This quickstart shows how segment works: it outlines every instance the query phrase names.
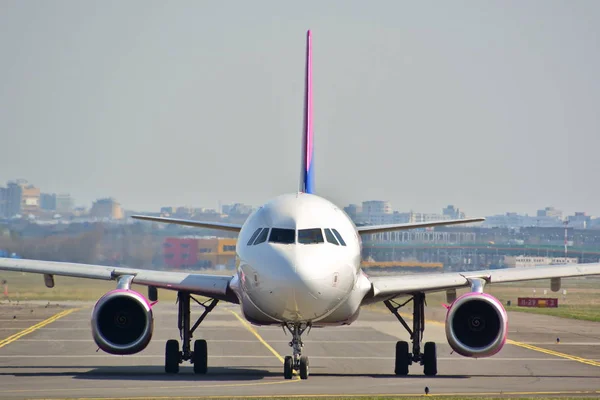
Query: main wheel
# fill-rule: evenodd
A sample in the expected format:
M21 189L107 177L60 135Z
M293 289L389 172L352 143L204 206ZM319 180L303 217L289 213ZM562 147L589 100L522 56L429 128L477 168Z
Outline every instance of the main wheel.
M293 374L293 358L290 356L286 356L284 359L284 378L287 379L291 379Z
M165 373L178 373L179 371L180 356L179 343L177 340L168 340L166 344L165 351Z
M425 342L423 357L424 373L427 376L435 376L437 373L437 363L436 344L433 342Z
M303 380L308 379L309 373L309 361L307 356L301 356L300 359L300 363L299 368L300 378Z
M207 348L207 344L206 340L201 340L194 341L194 350L192 362L193 362L194 373L199 374L207 374L207 363L208 359Z
M403 341L398 341L396 344L395 367L395 374L397 375L404 376L408 375L409 370L409 366L411 362L411 359L409 351L409 346L407 342Z

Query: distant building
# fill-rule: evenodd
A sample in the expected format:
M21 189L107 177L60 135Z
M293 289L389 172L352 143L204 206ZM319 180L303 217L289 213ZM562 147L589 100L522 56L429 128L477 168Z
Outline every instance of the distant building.
M464 219L464 213L450 205L445 211L447 213L442 215L433 213L401 212L393 211L389 201L374 200L362 202L362 206L351 204L343 209L353 221L358 225L368 225L391 224L405 223L424 222L453 219L459 216Z
M16 181L8 182L6 190L6 217L13 217L17 215L21 214L22 210L23 188L27 185L27 181L21 179Z
M454 205L449 205L445 208L444 208L442 212L443 216L448 217L448 219L464 219L465 217L465 213L460 211L459 209L454 207Z
M84 207L75 207L74 209L73 207L72 215L75 217L80 217L84 216L88 214L88 210Z
M32 185L27 185L22 188L21 196L22 194L21 203L21 213L26 214L38 214L40 211L40 195L41 197L40 189Z
M56 197L56 210L58 213L65 214L72 213L74 208L74 199L69 195L71 194L57 194Z
M7 203L8 191L6 188L0 187L0 218L4 218L7 217Z
M175 268L226 268L231 269L235 267L235 257L236 239L220 238L167 238L164 243L163 248L164 261L166 265Z
M575 215L567 217L568 222L568 226L573 228L580 229L587 229L590 224L592 220L591 216L587 216L585 212L575 212Z
M232 215L249 215L253 210L252 206L243 204L241 203L234 203L236 204L224 205L222 207L222 212L223 214Z
M511 229L527 227L542 227L546 228L559 227L563 226L563 221L555 217L547 216L534 216L522 215L515 213L509 213L502 215L487 216L485 221L483 222L482 226L490 228L494 227L497 228L507 228Z
M362 202L362 212L366 214L391 214L392 210L391 205L389 201L372 200L370 201L366 201Z
M160 211L160 215L163 216L167 217L173 215L175 212L175 208L173 207L161 207Z
M561 220L562 220L562 211L558 210L553 207L546 207L545 209L537 211L537 216L540 217L548 217L555 218Z
M100 199L93 203L93 205L90 211L90 216L94 218L122 219L124 218L123 210L120 204L111 198L103 198L105 199Z
M556 257L554 258L548 257L532 256L504 256L504 266L511 268L516 268L533 267L543 265L550 265L573 264L577 264L579 259L575 258Z
M390 217L393 213L390 202L386 201L377 200L367 201L362 202L362 211L359 216L356 217L366 224L374 224L372 225L389 223Z
M423 222L427 222L452 219L450 216L433 213L419 213L411 212L408 214L410 219L406 222L414 223Z
M179 217L180 218L190 218L193 212L192 208L188 207L184 207L180 206L182 207L177 207L175 211L175 216Z
M354 204L350 204L347 206L343 208L345 209L343 209L346 213L353 221L357 222L362 212L362 207L358 205Z
M600 218L593 218L590 222L588 228L595 229L600 229Z
M40 208L45 211L56 211L56 194L41 193L40 198Z

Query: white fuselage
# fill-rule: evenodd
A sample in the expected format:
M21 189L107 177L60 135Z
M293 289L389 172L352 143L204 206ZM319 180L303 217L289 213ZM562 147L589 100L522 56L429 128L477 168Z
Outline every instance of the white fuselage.
M257 324L279 324L287 322L309 322L314 325L347 324L356 319L362 299L370 288L370 284L360 269L361 249L360 237L353 223L346 213L327 200L315 195L303 193L281 195L267 203L251 214L240 231L236 249L237 255L237 274L230 285L239 299L245 317L251 322Z

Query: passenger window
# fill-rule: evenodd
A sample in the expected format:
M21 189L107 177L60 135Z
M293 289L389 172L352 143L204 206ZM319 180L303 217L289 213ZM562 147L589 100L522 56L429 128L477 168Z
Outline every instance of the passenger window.
M332 229L333 232L338 240L342 246L346 246L346 244L339 232L335 229Z
M315 228L309 229L298 230L298 243L304 244L308 244L323 243L324 241L322 231L320 228Z
M256 245L257 245L266 241L269 232L269 228L264 228L258 236L253 244Z
M325 228L327 229L324 229L327 242L331 243L335 245L339 245L334 235L329 228Z
M258 228L252 235L248 242L247 241L247 245L251 245L254 241L260 232L262 228Z
M275 243L290 244L295 243L295 230L291 229L272 228L269 238L269 242Z

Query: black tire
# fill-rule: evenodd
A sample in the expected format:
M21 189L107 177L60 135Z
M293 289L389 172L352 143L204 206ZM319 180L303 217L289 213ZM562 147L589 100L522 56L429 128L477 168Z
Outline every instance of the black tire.
M290 356L286 356L284 359L284 378L287 379L292 379L293 371L293 358Z
M423 357L424 373L427 376L435 376L437 373L437 359L436 344L433 342L425 342Z
M404 376L408 375L409 370L409 366L411 362L411 359L409 351L409 344L404 341L398 341L396 344L395 367L395 374L400 376Z
M307 356L301 356L300 358L299 369L300 377L303 381L304 380L308 379L309 373L309 361Z
M178 340L168 340L166 344L165 351L165 372L169 374L174 374L179 372L180 355L179 344Z
M206 340L201 339L194 342L193 364L194 374L206 374L207 372L208 357L207 344Z

